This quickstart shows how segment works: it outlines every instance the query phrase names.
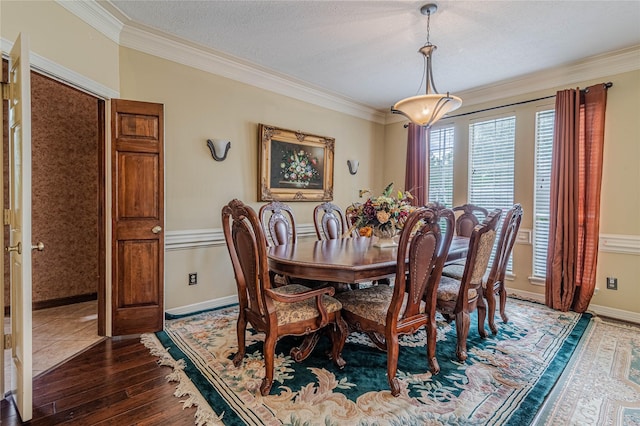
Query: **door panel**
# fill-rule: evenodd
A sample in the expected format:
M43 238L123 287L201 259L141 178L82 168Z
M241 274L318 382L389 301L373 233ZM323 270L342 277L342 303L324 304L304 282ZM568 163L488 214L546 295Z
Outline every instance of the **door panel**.
M31 94L28 38L23 35L19 35L10 53L9 66L10 99L9 104L9 213L8 217L9 235L10 266L12 349L12 380L11 391L22 420L27 421L32 418L32 305L31 212Z
M163 326L164 309L163 296L164 215L163 134L163 105L159 104L122 100L112 100L112 153L113 211L113 279L112 299L113 335L136 334L161 330Z

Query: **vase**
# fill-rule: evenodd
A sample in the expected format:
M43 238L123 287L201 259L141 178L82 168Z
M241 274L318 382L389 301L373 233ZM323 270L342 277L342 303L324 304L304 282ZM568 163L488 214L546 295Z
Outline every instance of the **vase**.
M383 248L390 247L396 247L397 243L394 239L397 233L397 229L390 227L375 227L373 230L373 235L377 238L373 245L375 247Z

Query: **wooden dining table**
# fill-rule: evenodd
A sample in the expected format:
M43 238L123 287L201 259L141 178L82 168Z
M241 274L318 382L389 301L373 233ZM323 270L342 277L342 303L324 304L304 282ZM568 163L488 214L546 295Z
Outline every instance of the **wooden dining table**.
M374 247L372 238L362 237L354 237L330 240L300 240L295 243L269 247L267 252L269 269L278 274L301 278L334 282L358 283L386 278L395 274L397 262L397 247ZM465 258L468 250L469 238L454 236L449 249L446 264Z

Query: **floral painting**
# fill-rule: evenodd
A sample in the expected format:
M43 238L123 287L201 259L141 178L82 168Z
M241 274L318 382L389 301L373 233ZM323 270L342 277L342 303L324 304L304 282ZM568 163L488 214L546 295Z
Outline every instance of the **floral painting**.
M306 189L318 189L322 187L323 160L324 160L323 149L307 147L274 140L272 142L272 151L273 157L271 175L271 186L287 188L286 187ZM274 160L278 158L282 159L279 162Z
M297 132L261 124L259 128L260 137L259 178L259 201L266 201L276 200L281 201L331 201L333 197L333 168L334 138L314 135L298 131Z

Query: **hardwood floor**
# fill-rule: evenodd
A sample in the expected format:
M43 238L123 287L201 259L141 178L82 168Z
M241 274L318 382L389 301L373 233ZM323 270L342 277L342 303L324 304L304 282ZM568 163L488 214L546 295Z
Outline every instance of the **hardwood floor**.
M35 378L33 384L34 413L31 422L22 423L12 402L5 398L0 404L0 421L1 425L53 425L66 423L77 425L194 425L196 407L183 409L179 398L173 396L177 383L167 382L166 377L171 371L170 367L159 366L156 359L137 337L118 340L106 339L54 369Z

